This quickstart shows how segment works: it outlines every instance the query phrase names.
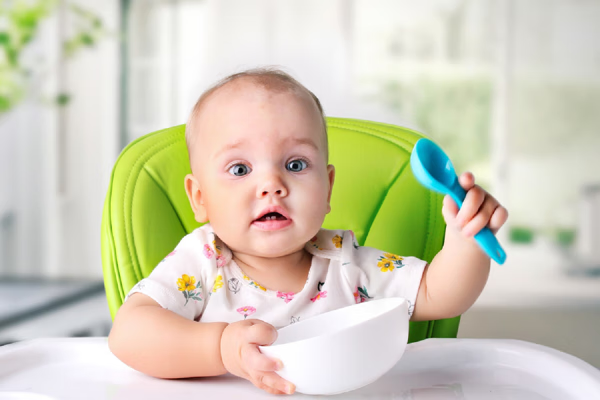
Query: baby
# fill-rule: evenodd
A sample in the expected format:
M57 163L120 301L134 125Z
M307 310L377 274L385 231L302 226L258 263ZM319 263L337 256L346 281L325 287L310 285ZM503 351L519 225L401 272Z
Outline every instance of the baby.
M184 237L173 252L160 262L149 277L139 282L131 291L116 316L109 338L110 349L123 362L144 373L161 378L205 377L230 373L245 378L261 389L277 394L294 393L294 385L275 373L283 364L260 353L258 346L272 344L278 335L276 329L328 311L371 299L401 296L409 301L411 321L430 320L454 317L463 313L474 303L485 285L489 272L490 260L474 241L473 235L487 225L495 232L506 222L508 213L491 195L475 184L473 175L465 172L458 181L468 194L460 211L452 200L445 197L442 212L448 226L443 247L430 264L412 257L405 257L358 245L351 231L321 229L325 216L329 211L336 170L328 161L327 131L322 109L316 96L287 74L278 70L258 69L232 75L205 92L195 105L185 130L192 172L185 177L185 188L197 222L206 224Z

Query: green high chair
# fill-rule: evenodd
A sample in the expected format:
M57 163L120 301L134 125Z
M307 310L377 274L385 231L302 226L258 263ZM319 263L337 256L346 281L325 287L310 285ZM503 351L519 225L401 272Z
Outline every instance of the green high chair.
M336 168L336 177L331 202L332 211L325 217L324 229L353 229L359 244L374 247L397 254L415 256L430 262L443 245L445 225L441 212L443 196L424 189L414 178L409 163L410 154L415 142L424 135L406 128L362 120L339 118L327 118L330 161ZM129 290L140 280L149 275L153 269L178 243L180 239L201 225L195 220L184 189L184 176L191 172L185 142L185 125L180 125L146 135L134 141L124 149L114 166L103 212L101 241L103 270L106 293L111 314L113 318ZM450 319L410 323L409 343L429 338L456 338L460 317Z

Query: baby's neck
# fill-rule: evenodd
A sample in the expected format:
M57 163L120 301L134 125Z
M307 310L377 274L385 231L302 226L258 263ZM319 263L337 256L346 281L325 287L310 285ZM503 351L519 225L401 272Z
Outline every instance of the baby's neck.
M246 254L236 253L233 254L233 259L248 277L267 289L276 291L297 293L301 291L306 283L312 260L312 255L302 248L301 250L281 257L271 258L258 257Z

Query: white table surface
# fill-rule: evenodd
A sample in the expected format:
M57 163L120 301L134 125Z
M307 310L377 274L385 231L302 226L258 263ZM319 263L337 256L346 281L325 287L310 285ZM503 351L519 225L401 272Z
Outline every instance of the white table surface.
M416 400L447 399L498 400L502 399L525 400L537 400L600 399L600 371L580 359L550 348L523 341L486 339L429 339L424 341L408 345L405 353L399 363L376 382L355 391L326 398L363 399L412 399ZM256 388L248 381L229 375L219 377L178 380L163 380L150 377L133 370L123 364L110 353L106 338L68 338L64 339L36 339L0 347L0 400L69 400L73 399L106 400L125 399L129 400L188 399L235 399L271 399L276 397ZM294 398L321 397L295 394Z

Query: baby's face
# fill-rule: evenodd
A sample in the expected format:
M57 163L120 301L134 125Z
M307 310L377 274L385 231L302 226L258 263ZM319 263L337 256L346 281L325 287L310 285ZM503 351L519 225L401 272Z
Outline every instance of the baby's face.
M298 251L317 233L330 209L330 199L334 176L334 166L327 165L324 129L319 111L308 93L298 92L271 92L248 82L233 82L214 93L206 102L196 120L196 135L193 168L198 187L195 198L193 188L187 190L191 201L198 203L196 217L201 219L204 211L215 232L233 251L263 257L278 257Z

